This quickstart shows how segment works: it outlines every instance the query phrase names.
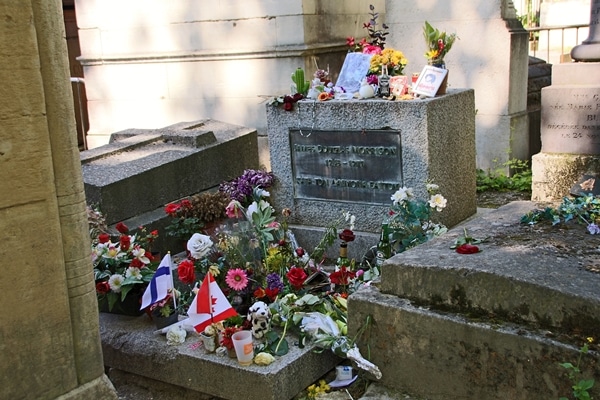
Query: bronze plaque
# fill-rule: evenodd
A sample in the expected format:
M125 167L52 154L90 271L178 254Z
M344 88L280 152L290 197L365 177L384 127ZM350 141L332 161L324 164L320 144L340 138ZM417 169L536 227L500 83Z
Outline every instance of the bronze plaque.
M356 202L372 204L389 204L393 193L403 186L401 140L400 131L386 130L348 131L290 130L290 144L295 198Z

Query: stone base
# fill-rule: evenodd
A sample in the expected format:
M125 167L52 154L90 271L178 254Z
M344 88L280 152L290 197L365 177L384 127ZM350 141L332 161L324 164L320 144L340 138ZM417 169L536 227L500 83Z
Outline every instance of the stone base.
M420 100L392 101L375 99L361 100L298 101L291 113L280 107L267 105L268 135L272 170L277 179L271 194L271 202L277 210L288 208L292 211L290 223L323 228L338 220L345 210L356 216L356 231L379 233L382 221L389 210L395 185L412 188L416 197L429 199L424 185L429 181L439 185L440 193L448 200L447 207L434 218L451 227L476 213L475 112L473 89L451 89L444 95ZM387 136L398 135L401 144L393 143ZM303 163L297 161L307 158L311 162ZM292 139L302 144L292 146ZM310 164L304 173L297 172Z
M534 231L521 238L517 234L521 216L536 207L534 202L511 203L459 225L444 235L393 257L383 264L380 284L360 290L349 297L349 333L351 337L363 324L368 315L372 318L372 327L358 344L363 350L369 345L371 361L380 367L383 376L379 384L431 400L462 399L504 400L509 399L545 400L570 395L571 383L561 362L576 362L585 337L600 335L600 275L581 268L581 258L562 254L559 245L541 240L537 245ZM480 245L481 253L462 256L448 248L464 230L474 237L490 236L490 241ZM600 380L599 355L591 351L582 361L582 378ZM593 397L600 395L600 388L593 388ZM573 228L585 230L584 225Z
M56 400L76 400L99 399L107 400L118 399L117 394L113 385L106 375L80 386L70 392L56 398Z
M539 153L532 157L532 195L531 199L534 201L560 201L563 197L568 196L571 188L583 175L600 175L600 155L555 154L545 153Z
M202 347L198 347L199 337L189 333L185 343L177 346L168 346L164 335L154 335L155 326L146 316L132 317L100 313L100 329L105 367L109 369L111 376L130 382L135 381L135 375L145 378L139 384L154 394L154 390L165 392L175 391L185 398L203 399L216 397L229 400L289 400L335 367L342 360L329 352L315 353L313 347L297 348L292 337L288 338L290 349L289 353L281 357L276 357L276 361L268 366L253 365L241 368L236 359L205 352Z

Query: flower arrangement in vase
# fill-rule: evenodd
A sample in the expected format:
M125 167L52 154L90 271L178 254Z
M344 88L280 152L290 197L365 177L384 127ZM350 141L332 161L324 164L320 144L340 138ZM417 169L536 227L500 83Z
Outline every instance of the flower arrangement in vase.
M386 37L389 33L387 24L382 24L382 29L379 29L377 20L379 15L375 10L373 5L370 5L370 13L371 18L368 22L363 24L363 28L367 30L368 38L364 38L357 42L354 37L348 37L346 41L352 52L363 52L361 53L372 55L366 79L366 83L380 89L383 84L380 79L389 79L389 77L402 76L408 61L403 52L397 49L386 47ZM361 98L367 98L371 96L361 96Z
M157 233L153 231L150 235L145 236L137 235L129 235L129 229L124 223L120 222L115 226L120 235L114 242L110 234L104 232L92 239L92 260L98 300L101 311L118 312L133 315L141 315L139 300L145 288L152 278L154 271L150 264L154 261L151 254L148 250L152 239L156 238Z
M444 31L440 31L432 26L428 21L425 21L423 32L426 44L428 49L425 55L427 58L430 65L441 68L445 68L445 63L444 58L450 50L458 36L454 33L448 34Z

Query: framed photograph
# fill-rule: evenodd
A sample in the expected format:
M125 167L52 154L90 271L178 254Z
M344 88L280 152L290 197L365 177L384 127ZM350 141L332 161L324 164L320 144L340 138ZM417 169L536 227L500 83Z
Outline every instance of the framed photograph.
M346 93L355 93L359 91L362 81L366 76L368 72L372 55L354 52L352 52L347 54L345 59L335 86L343 87Z
M427 65L429 66L424 67L413 89L413 92L419 94L431 97L435 97L442 83L448 72L448 70Z

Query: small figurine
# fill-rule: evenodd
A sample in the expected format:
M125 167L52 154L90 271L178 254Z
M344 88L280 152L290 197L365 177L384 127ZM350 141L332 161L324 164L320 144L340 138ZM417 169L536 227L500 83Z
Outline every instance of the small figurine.
M375 96L375 90L372 85L368 84L366 78L362 80L362 82L361 86L359 90L359 97L360 99L364 99L371 98Z
M257 301L249 309L247 319L252 322L252 330L253 336L257 339L262 338L266 332L270 329L271 312L267 304L261 301Z

